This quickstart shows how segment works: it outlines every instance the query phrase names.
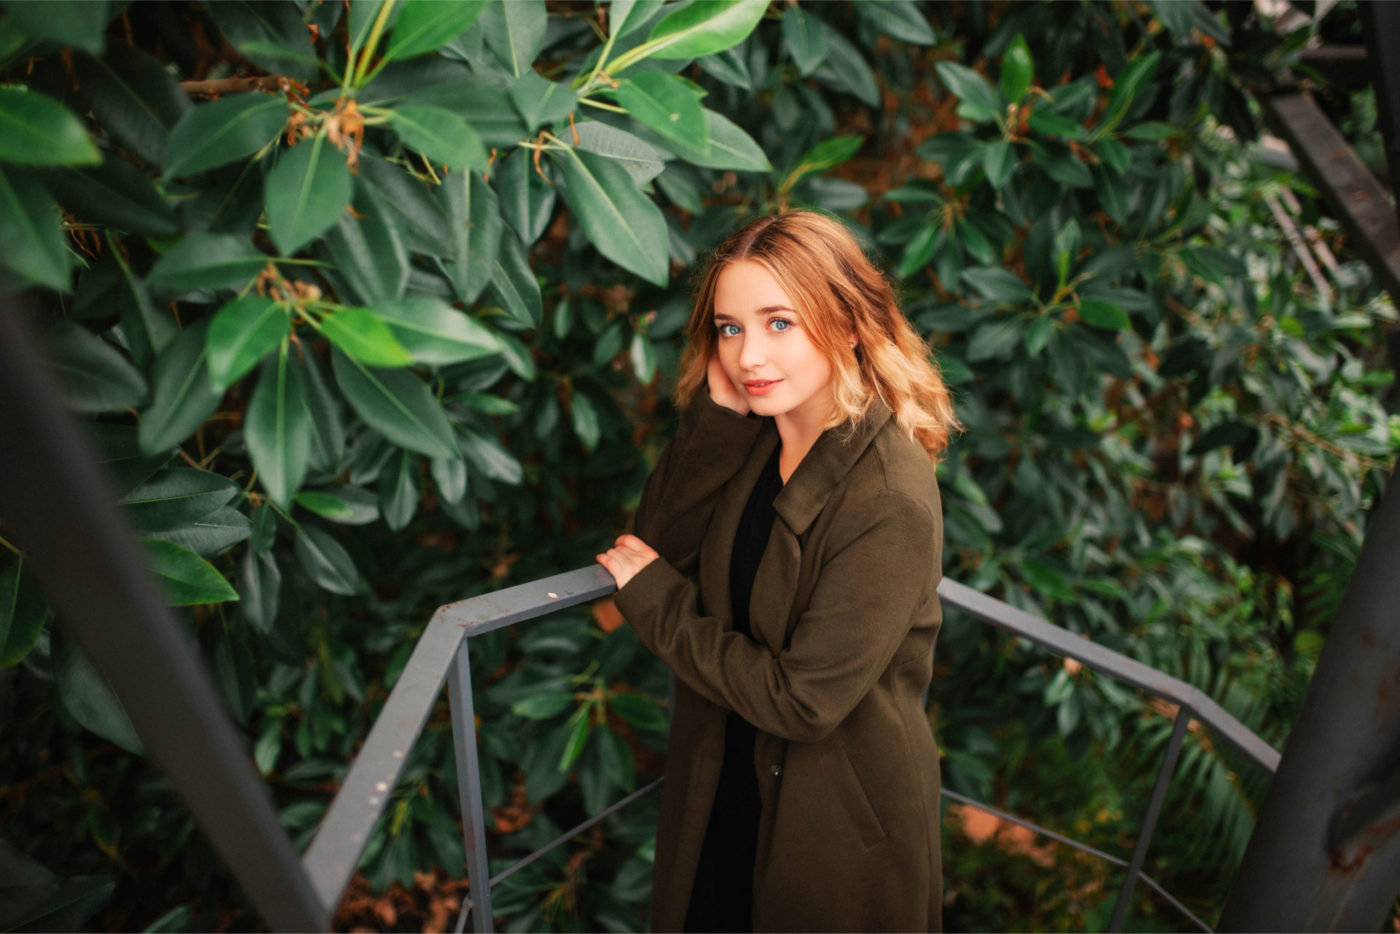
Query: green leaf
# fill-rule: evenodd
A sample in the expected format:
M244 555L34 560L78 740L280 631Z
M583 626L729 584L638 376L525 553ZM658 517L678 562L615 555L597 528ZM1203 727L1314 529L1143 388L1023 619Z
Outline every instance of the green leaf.
M245 235L196 233L185 236L156 261L148 276L149 283L185 291L239 287L263 270L271 258L256 249Z
M442 187L452 225L454 240L452 262L446 269L459 299L468 303L474 302L494 277L503 231L498 198L494 190L475 173L454 173L445 180Z
M95 165L101 162L101 155L80 120L55 100L39 93L15 86L2 86L0 90L0 162L39 165Z
M993 319L978 326L969 339L966 357L969 362L978 362L983 360L998 359L1005 360L1022 341L1022 327L1020 321L1015 318L1008 317Z
M305 392L307 419L309 427L309 463L312 468L334 473L340 470L345 448L346 435L339 394L333 392L321 366L313 354L301 354L298 363Z
M165 154L164 176L170 178L201 172L250 157L275 140L288 119L288 106L283 98L257 93L232 94L215 101L195 107L186 113L171 131Z
M865 137L858 135L850 135L831 138L818 143L801 156L797 164L783 181L782 188L787 191L799 180L806 176L821 173L852 158L862 147Z
M471 466L487 477L511 485L519 485L523 479L523 469L519 461L508 452L494 439L490 439L464 428L461 431L462 439L461 452L467 459Z
M69 322L59 321L50 333L48 362L61 376L65 401L70 408L83 413L119 412L142 405L146 401L148 389L144 376L120 351L82 326Z
M241 609L245 617L256 631L265 634L270 633L274 628L278 613L282 573L272 554L258 552L253 547L244 552L240 564L239 587Z
M430 471L435 485L442 500L450 504L460 503L467 490L468 476L465 460L459 459L432 458L430 462Z
M364 581L346 549L326 531L308 523L298 525L294 541L294 552L301 566L316 584L329 592L354 597L364 589Z
M997 262L999 258L999 254L977 225L965 218L956 223L956 235L966 253L979 263L991 265Z
M179 529L228 504L239 492L239 486L228 478L210 471L176 467L162 472L123 497L121 503L126 518L134 528L143 533Z
M532 350L524 341L509 332L496 332L496 337L501 343L502 349L501 353L508 367L524 380L530 381L536 378L537 373Z
M557 767L559 772L568 772L582 753L586 745L593 726L591 718L588 716L589 706L583 706L578 708L568 721L570 728Z
M570 400L570 417L575 433L586 450L592 452L600 441L601 433L597 412L592 402L587 396L576 390Z
M484 29L485 44L492 50L511 75L518 77L530 69L544 44L548 20L544 0L512 0L512 2L494 3L487 7L481 19Z
M752 78L749 67L742 54L743 44L713 55L701 57L695 61L704 72L722 82L747 91L753 91Z
M377 367L397 367L406 366L413 362L412 356L399 342L386 323L369 309L358 307L343 307L321 319L320 330L337 347L346 354L365 365Z
M498 191L501 214L527 247L535 243L544 232L552 215L556 202L556 187L535 170L530 152L520 147L503 161L495 176L495 185Z
M168 604L172 606L186 606L238 601L238 594L219 571L197 554L172 542L143 537L140 541L148 567L161 583Z
M800 6L793 4L784 9L782 17L782 30L784 45L802 77L808 77L822 64L827 54L825 35L818 24L813 22L814 16L804 13Z
M303 490L295 495L294 500L300 506L329 520L346 525L364 525L379 519L379 508L374 494L361 488L347 485L338 486L317 490Z
M445 108L464 118L478 135L484 145L504 149L515 146L527 132L507 94L501 92L500 88L472 78L469 71L464 70L459 76L454 75L452 82L422 88L403 97L399 105L425 105Z
M138 435L142 452L151 455L168 451L193 434L216 409L221 397L210 389L206 367L205 326L201 323L190 327L175 337L156 359L152 380L153 403L141 414Z
M1133 140L1154 142L1164 140L1180 134L1183 130L1171 124L1159 122L1142 122L1126 129L1120 134L1124 137Z
M431 161L442 164L450 168L484 170L488 164L488 155L477 134L466 120L445 108L425 105L409 105L396 108L389 114L389 124L407 146L419 152Z
M49 40L64 46L72 46L95 55L102 54L104 35L111 11L105 0L7 0L4 6L5 12L24 33L35 38Z
M1115 303L1101 299L1083 298L1078 305L1081 318L1087 323L1097 327L1113 330L1126 330L1132 326L1127 312Z
M635 135L596 121L585 121L577 124L576 131L579 141L578 148L613 159L626 169L636 185L643 186L663 172L666 160L671 159L671 153L649 143Z
M608 7L607 21L610 36L614 39L619 39L643 25L650 20L655 12L663 6L664 0L612 0Z
M127 714L102 677L81 652L71 647L61 655L56 667L55 681L61 703L79 724L92 732L137 755L143 754L143 746Z
M615 693L610 696L609 703L613 711L633 727L660 732L666 732L668 724L666 714L654 700L644 695L625 693Z
M257 365L280 344L289 332L290 324L286 311L274 300L251 293L224 305L211 320L206 337L207 359L211 388L221 394Z
M633 117L667 140L677 140L691 148L709 153L708 128L701 103L703 92L679 77L659 72L645 72L632 78L624 78L614 92L617 101Z
M533 134L541 125L549 125L567 118L577 107L578 93L566 84L552 82L530 69L519 76L511 86L509 94L512 102L524 121L527 131Z
M658 364L656 351L651 340L644 333L638 332L633 335L629 350L629 356L635 374L640 382L645 385L650 383L656 372Z
M439 403L415 375L405 370L373 370L337 351L333 355L333 367L337 381L347 400L364 421L394 444L433 457L456 457L460 454L449 422Z
M84 221L125 231L155 236L170 236L180 230L174 212L143 173L120 158L109 154L101 166L89 168L67 168L46 173L51 190L69 212Z
M303 375L291 353L288 342L284 340L276 357L265 364L249 404L244 427L244 441L263 487L275 503L286 509L305 476L308 466L311 437Z
M65 293L71 291L70 270L73 262L67 248L67 238L61 225L58 207L49 198L43 188L18 171L6 172L4 166L0 164L0 263L26 279Z
M380 473L378 484L379 508L386 522L393 531L400 531L408 525L417 509L420 497L420 487L417 467L418 457L409 451L400 451L398 455L391 457Z
M952 61L938 61L935 66L941 80L953 95L962 99L957 111L960 116L973 122L991 121L1000 115L1003 106L1000 96L980 74L965 66Z
M1030 86L1034 73L1034 63L1024 38L1019 33L1011 42L1003 56L1001 70L1001 88L1003 99L1012 104L1018 104Z
M1127 223L1130 215L1130 205L1129 200L1131 193L1125 181L1119 173L1101 167L1094 175L1095 190L1100 204L1114 221L1121 226Z
M840 32L824 22L813 19L820 24L828 50L825 61L815 74L817 79L840 91L851 94L871 107L879 107L881 98L878 82L869 64L856 46Z
M252 0L220 0L204 9L215 22L229 43L266 71L302 80L314 75L314 68L304 63L315 59L315 50L301 13L295 4L263 3Z
M542 318L542 298L539 284L518 239L514 237L506 237L500 242L490 281L490 294L497 304L512 318L529 327L537 327Z
M599 725L595 731L598 751L604 773L612 784L627 791L633 790L635 782L634 766L631 752L625 740L617 733L606 725Z
M1094 131L1095 136L1113 132L1143 87L1150 82L1160 62L1162 55L1161 51L1154 51L1144 56L1131 60L1123 73L1118 76L1098 124Z
M437 365L447 365L499 353L501 344L492 332L462 312L437 299L403 299L398 301L377 303L369 309L383 321L415 362Z
M175 77L158 61L145 51L125 43L117 42L109 45L106 55L99 59L85 59L79 62L78 74L89 94L92 112L106 132L127 151L154 167L163 164L171 130L190 108L189 97L180 87Z
M1028 119L1028 126L1038 134L1049 136L1058 136L1075 140L1087 138L1088 134L1084 127L1077 121L1061 114L1045 106L1037 106L1031 113Z
M1028 354L1032 356L1038 355L1045 347L1053 334L1053 321L1049 315L1042 315L1032 320L1026 331L1025 346Z
M552 718L572 706L575 698L571 692L559 691L542 691L528 696L514 703L511 708L511 712L524 718L540 720Z
M923 226L910 241L896 271L899 278L906 278L928 265L944 240L941 223L935 222Z
M613 64L611 73L615 74L628 64L647 57L666 60L688 59L715 54L740 43L751 33L767 8L767 0L700 0L678 8L662 19L652 31L645 42L631 53L620 56Z
M361 185L354 200L355 214L344 211L325 236L325 244L349 290L351 297L364 303L397 299L403 294L409 279L409 257L395 220L381 199L375 196L367 186Z
M265 205L271 238L283 256L290 256L326 231L341 215L352 198L352 180L343 154L321 133L282 153L277 164L268 174L265 184Z
M855 5L856 12L882 32L898 40L920 45L933 45L936 41L936 34L924 15L920 6L912 0L875 0L875 2L863 2Z
M746 132L723 116L706 108L705 113L710 139L710 148L708 152L697 149L677 140L667 140L661 145L693 165L707 168L762 172L772 171L772 167L764 151ZM647 139L653 138L660 144L660 138L644 130Z
M0 571L0 668L12 667L17 664L31 651L49 615L49 607L30 575L24 572L22 560Z
M997 267L975 267L966 269L962 273L962 279L972 286L985 298L998 304L1018 305L1028 303L1032 295L1029 287L1018 277L1007 270Z
M563 151L551 150L551 156L559 161L566 186L565 196L592 244L606 257L651 282L664 287L669 278L667 245L668 236L664 218L654 202L634 186L625 170L612 161L589 152L570 148Z
M454 232L448 213L432 194L428 185L405 169L362 151L360 165L360 182L373 188L375 201L386 208L394 218L393 224L407 249L428 255L449 258L454 256ZM459 181L455 174L443 184Z
M276 534L276 515L270 504L265 503L253 510L251 517L252 529L251 543L252 550L261 555L268 554L275 542Z
M486 5L486 0L406 0L401 7L384 55L389 60L405 59L435 51L439 46L463 32L475 22Z
M236 543L251 537L251 525L247 517L234 508L226 506L218 508L180 528L149 532L149 537L167 540L207 558L220 554Z

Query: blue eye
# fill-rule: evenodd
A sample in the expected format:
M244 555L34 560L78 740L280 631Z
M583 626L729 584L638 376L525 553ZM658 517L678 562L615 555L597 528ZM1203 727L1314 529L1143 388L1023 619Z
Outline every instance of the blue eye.
M772 323L773 329L780 332L790 329L792 327L792 323L784 319L775 319Z
M721 336L733 336L739 334L739 326L729 323L719 325L718 331Z

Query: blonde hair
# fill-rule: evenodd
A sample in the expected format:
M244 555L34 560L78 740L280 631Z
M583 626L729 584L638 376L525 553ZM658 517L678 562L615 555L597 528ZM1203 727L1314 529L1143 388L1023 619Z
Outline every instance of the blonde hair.
M792 210L754 220L727 237L714 252L699 287L689 326L689 342L681 361L675 397L678 406L686 406L705 385L708 362L718 346L713 314L716 285L720 274L731 264L744 261L757 263L770 273L793 302L814 345L829 359L832 369L833 413L824 428L859 423L877 397L891 409L897 427L924 448L935 465L948 443L951 431L961 430L948 391L929 348L900 311L889 280L869 260L850 231L840 221L812 211ZM849 343L852 333L858 341L854 348Z

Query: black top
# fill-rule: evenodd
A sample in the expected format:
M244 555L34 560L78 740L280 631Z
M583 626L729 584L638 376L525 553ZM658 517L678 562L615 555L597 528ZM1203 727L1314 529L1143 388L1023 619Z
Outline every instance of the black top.
M756 729L738 714L730 712L726 721L724 761L702 849L685 924L686 931L738 932L752 930L752 877L756 853L760 802L753 761ZM772 504L783 486L779 470L780 445L765 465L746 504L736 532L730 570L733 631L752 639L749 608L757 567L768 542L776 515Z

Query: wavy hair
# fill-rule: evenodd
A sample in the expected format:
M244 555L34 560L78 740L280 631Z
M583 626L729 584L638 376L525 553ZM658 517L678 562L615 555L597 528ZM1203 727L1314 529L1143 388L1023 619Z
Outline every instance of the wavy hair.
M713 252L699 286L689 325L689 342L682 358L674 396L678 406L688 405L705 385L708 362L717 349L717 332L713 319L716 285L721 273L731 264L747 261L759 264L771 274L796 307L815 347L832 363L832 414L824 428L857 423L866 416L875 397L890 407L899 429L924 448L935 465L947 446L951 432L961 430L948 391L929 347L901 313L889 281L867 257L856 239L840 221L814 211L794 210L755 219L729 236ZM849 343L852 333L858 340L854 348Z

